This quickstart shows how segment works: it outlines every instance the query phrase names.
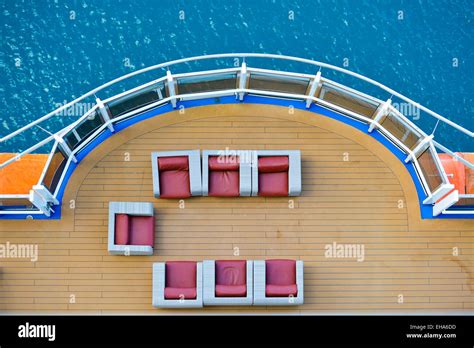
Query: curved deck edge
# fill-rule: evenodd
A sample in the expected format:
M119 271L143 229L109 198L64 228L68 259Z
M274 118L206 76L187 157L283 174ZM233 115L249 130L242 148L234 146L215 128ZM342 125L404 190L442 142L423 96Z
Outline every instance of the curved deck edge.
M378 141L396 157L405 168L411 177L417 193L420 215L421 219L474 219L474 214L457 214L433 216L432 205L422 204L427 196L421 184L413 162L405 163L406 154L397 146L378 130L368 133L368 125L354 119L317 105L313 104L307 109L304 101L247 95L241 103L233 96L186 101L179 101L176 110L169 104L164 105L150 110L125 120L115 125L114 133L107 129L89 143L76 155L77 163L71 163L65 175L58 192L59 205L53 206L54 212L49 218L43 215L35 215L33 220L42 220L61 219L61 210L64 194L70 179L76 168L87 155L108 138L131 126L148 119L171 112L176 111L179 107L190 108L205 106L210 106L224 104L259 104L289 107L325 116L357 129L362 132L365 136L369 136ZM13 220L23 220L30 214L6 215L0 215L0 219Z

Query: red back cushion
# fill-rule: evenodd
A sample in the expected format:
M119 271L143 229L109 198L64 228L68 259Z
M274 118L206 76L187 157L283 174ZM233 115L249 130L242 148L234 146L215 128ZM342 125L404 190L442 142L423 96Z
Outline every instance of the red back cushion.
M209 169L212 171L238 171L240 166L239 160L239 156L209 156L209 162L208 160Z
M129 216L126 214L115 214L115 244L118 245L127 245L129 242Z
M296 284L296 260L266 260L266 285L291 285Z
M177 288L195 288L197 285L196 280L197 266L196 262L190 261L171 261L165 263L165 277L166 287Z
M288 171L289 169L289 160L288 156L264 156L258 158L258 169L260 173L272 173Z
M246 260L222 260L217 262L216 260L215 265L216 285L246 285Z
M153 247L154 243L154 216L130 216L130 245L148 245Z
M158 165L159 171L178 170L189 170L189 163L188 156L175 156L173 157L159 157L158 160Z

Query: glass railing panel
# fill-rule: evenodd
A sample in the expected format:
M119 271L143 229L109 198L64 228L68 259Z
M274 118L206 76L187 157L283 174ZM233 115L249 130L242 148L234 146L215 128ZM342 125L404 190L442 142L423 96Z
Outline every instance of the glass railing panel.
M470 194L468 195L460 195L459 197L459 201L454 204L454 206L464 206L462 207L469 206L474 207L474 194Z
M50 163L44 176L42 184L50 191L53 195L55 191L60 178L65 167L67 162L67 158L61 151L58 146L53 155Z
M214 91L218 90L222 90L235 89L237 86L237 73L226 73L224 74L213 75L195 76L185 77L177 79L177 94L183 94L198 93Z
M107 104L111 117L114 118L125 114L129 112L140 108L158 101L167 97L168 95L165 83L161 82L160 83L147 87L142 90L135 92L134 93L120 98L112 101Z
M288 93L305 95L309 85L311 79L304 78L270 75L259 73L251 73L250 76L248 89L252 89L276 92Z
M381 126L389 132L411 150L416 146L421 138L421 136L419 133L412 129L405 123L401 120L393 113L390 113L380 121Z
M338 106L361 115L369 118L373 118L377 109L379 104L362 96L357 95L349 91L346 91L338 87L323 83L320 94L319 93L319 98Z
M104 120L100 117L98 112L96 111L91 114L91 115L87 117L80 123L65 135L64 139L70 148L73 149L77 147L84 140L102 125L104 124Z
M36 209L32 203L26 198L0 198L0 210L11 210L9 211L15 210Z
M429 147L418 156L417 159L420 169L424 178L425 179L430 191L433 193L439 186L443 184L443 179L436 163L435 158L436 154L433 154L430 147Z

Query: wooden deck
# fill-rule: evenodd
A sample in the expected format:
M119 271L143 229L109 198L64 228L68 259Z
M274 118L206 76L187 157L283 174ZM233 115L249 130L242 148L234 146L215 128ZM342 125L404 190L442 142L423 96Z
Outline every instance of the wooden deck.
M139 123L108 139L83 160L70 179L63 202L63 218L57 221L0 221L0 243L39 244L39 259L34 263L26 259L0 259L0 313L38 312L137 313L161 314L186 312L156 309L151 306L151 274L153 261L172 260L295 258L305 260L305 305L298 307L207 307L191 313L245 312L250 313L368 313L454 311L473 312L473 220L421 220L414 184L402 165L383 145L353 128L330 119L295 109L292 115L286 108L267 105L220 105L187 109L183 115L175 112ZM252 197L222 199L206 197L187 199L182 209L177 200L153 199L150 151L188 149L225 149L298 149L302 150L303 196L294 199L294 208L289 208L289 199ZM110 256L107 251L108 201L154 201L156 218L155 256ZM325 258L325 245L334 243L364 244L366 257L362 263L350 258ZM458 248L459 256L453 256L453 248ZM241 256L233 256L237 249Z

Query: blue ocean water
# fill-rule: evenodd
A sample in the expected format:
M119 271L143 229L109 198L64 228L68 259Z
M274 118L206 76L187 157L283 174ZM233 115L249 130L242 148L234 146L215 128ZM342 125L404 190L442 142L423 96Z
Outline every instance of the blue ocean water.
M107 81L140 68L183 57L224 52L251 52L284 54L313 59L341 66L348 61L347 68L379 81L465 127L473 129L474 53L474 1L468 0L372 1L275 0L193 1L159 0L153 1L75 0L35 1L1 0L0 100L0 136L5 135L54 109L58 104L72 99ZM437 139L454 150L474 151L473 140L445 126L439 126L435 133ZM46 134L36 127L29 135L16 138L8 143L9 150L24 149ZM425 117L417 121L429 133L435 126L434 120ZM299 66L275 61L268 67L300 70ZM199 63L188 68L207 68L206 63Z

